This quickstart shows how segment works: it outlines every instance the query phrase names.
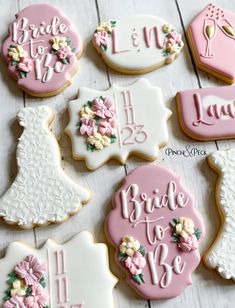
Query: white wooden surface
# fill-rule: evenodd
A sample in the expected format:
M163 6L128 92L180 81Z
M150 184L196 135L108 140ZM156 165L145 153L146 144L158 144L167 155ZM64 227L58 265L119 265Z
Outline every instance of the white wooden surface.
M68 16L72 19L84 39L84 52L80 62L80 72L73 77L73 85L56 97L45 99L37 99L29 97L17 89L16 83L8 75L5 63L0 61L0 144L0 196L4 193L14 179L17 172L15 156L15 150L18 138L22 131L16 120L16 111L25 106L33 106L41 104L46 104L54 109L56 117L52 126L53 130L59 141L63 158L62 164L67 173L77 182L90 189L93 193L92 201L82 209L82 211L61 225L54 225L44 228L36 228L31 231L25 231L7 226L4 222L0 221L0 250L2 255L9 242L20 239L36 246L41 245L48 237L52 237L61 242L67 240L74 234L82 230L87 230L92 232L98 241L107 243L103 228L105 216L111 209L111 197L117 186L126 173L145 162L138 158L130 158L124 167L113 160L94 172L88 171L84 162L74 161L71 156L71 146L70 141L63 131L68 122L67 104L69 100L75 98L78 87L83 86L90 87L101 90L108 88L114 82L120 85L129 84L139 76L126 76L118 74L106 67L92 46L90 40L93 32L99 20L114 19L120 19L130 14L142 13L158 15L175 25L177 31L184 33L193 17L208 4L206 0L191 1L187 0L74 0L52 0L47 2L57 5ZM169 156L164 152L167 147L184 150L186 145L204 150L208 153L217 149L224 149L234 146L234 140L213 142L196 142L185 136L180 129L174 96L180 90L223 84L215 78L196 70L184 35L185 45L183 53L174 63L144 76L153 84L162 88L166 104L173 111L173 116L168 123L170 138L168 146L160 150L160 157L156 162L167 166L183 177L185 184L196 198L198 208L203 216L207 230L207 236L200 248L202 255L212 242L219 227L219 219L215 204L214 191L216 179L216 175L208 166L205 156L188 157L180 156ZM235 285L230 281L226 281L219 277L214 271L210 271L201 264L193 275L194 284L190 286L177 298L166 301L149 301L141 300L124 281L124 275L113 262L114 250L109 246L111 268L113 272L120 280L114 292L115 308L143 307L162 308L179 308L183 307L198 308L215 308L234 307L235 295ZM0 33L1 41L6 37L8 25L18 11L31 4L41 2L36 0L0 0L0 18L1 22ZM217 0L216 3L235 12L235 0Z

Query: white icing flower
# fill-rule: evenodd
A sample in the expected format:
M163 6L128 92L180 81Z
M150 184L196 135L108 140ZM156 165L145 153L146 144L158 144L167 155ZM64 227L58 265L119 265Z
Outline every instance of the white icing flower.
M111 32L112 30L112 26L110 22L101 22L97 28L95 29L99 32L103 32L103 31L107 32Z
M15 296L16 295L20 296L24 296L26 295L26 291L27 287L26 286L22 280L16 279L13 283L13 288L11 290L11 296Z
M168 33L172 31L173 30L173 26L170 24L165 24L162 26L162 30L164 33Z
M140 245L139 241L130 236L126 236L121 240L123 241L120 246L119 249L121 253L126 254L129 256L133 256L135 252L139 251Z
M93 119L95 116L95 114L90 107L86 106L82 108L79 113L81 117L82 118L89 119Z
M111 143L111 139L109 137L105 136L103 136L99 133L95 133L94 135L88 137L87 139L87 143L91 145L96 146L94 147L98 150L102 150L105 147L110 145Z
M8 50L8 54L13 60L18 62L22 58L28 57L27 56L27 52L25 51L24 50L20 45L14 45L16 46L11 45Z
M190 235L194 234L194 227L195 229L194 222L193 223L192 219L184 217L180 217L177 224L176 225L175 230L176 228L176 233L183 237L188 237L186 236Z
M178 50L178 45L173 43L167 43L166 50L169 54L172 54L177 52Z
M67 46L66 37L62 37L56 36L55 37L51 39L52 44L52 48L56 50L57 50L66 46Z

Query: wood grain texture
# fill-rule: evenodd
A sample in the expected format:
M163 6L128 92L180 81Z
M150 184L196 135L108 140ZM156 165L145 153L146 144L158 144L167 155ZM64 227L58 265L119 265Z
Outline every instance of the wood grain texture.
M61 242L66 240L79 231L87 230L93 233L97 241L108 243L105 237L103 225L106 215L111 209L111 199L113 193L126 173L136 167L145 163L141 158L131 157L123 167L113 160L96 171L88 171L83 161L75 161L72 157L70 139L63 133L68 121L67 107L69 100L74 99L80 85L100 90L106 89L112 84L124 85L130 84L139 77L117 74L106 66L91 44L90 40L93 32L99 20L114 19L120 19L130 14L142 13L146 14L159 15L174 25L177 31L184 33L192 19L208 4L206 0L189 1L185 0L128 0L124 1L112 0L51 0L47 2L57 5L72 20L84 39L84 51L80 61L80 70L73 78L73 84L62 93L55 97L44 99L33 98L26 95L17 89L16 83L8 76L6 64L1 61L0 66L1 71L0 78L1 99L0 120L0 159L1 163L0 174L0 194L4 193L14 179L17 171L15 156L15 151L17 140L22 131L16 121L16 112L24 106L33 106L43 104L50 106L54 110L56 118L52 124L52 129L58 140L61 148L62 164L67 174L78 183L90 189L93 196L91 202L85 206L79 213L61 225L51 225L45 228L36 228L30 231L22 231L8 227L4 222L0 222L0 243L1 255L8 244L13 240L20 239L39 247L48 237L52 237ZM215 206L214 189L217 177L209 167L206 161L206 156L199 156L191 157L167 155L166 149L169 147L175 150L185 150L187 146L200 149L209 153L217 149L224 149L234 146L234 140L213 142L197 142L184 135L180 129L176 107L175 96L177 91L194 88L222 85L224 83L217 79L197 70L190 54L190 49L184 36L185 47L181 55L175 62L156 71L144 75L153 85L161 87L163 91L166 106L172 110L173 115L168 124L170 136L169 144L160 150L160 154L156 163L160 163L170 168L180 175L189 191L195 196L197 206L204 219L207 229L207 236L200 249L203 254L213 240L219 227L219 218ZM222 279L213 271L209 271L201 264L193 275L194 284L190 286L177 298L166 301L146 301L139 298L125 282L125 276L114 263L114 249L109 246L111 268L113 272L120 280L114 292L115 307L120 308L169 308L194 307L217 308L232 307L235 299L234 283ZM2 41L7 34L8 25L14 18L13 14L31 4L43 2L35 0L0 0L0 15L1 21L0 36ZM216 4L235 11L235 0L217 0Z

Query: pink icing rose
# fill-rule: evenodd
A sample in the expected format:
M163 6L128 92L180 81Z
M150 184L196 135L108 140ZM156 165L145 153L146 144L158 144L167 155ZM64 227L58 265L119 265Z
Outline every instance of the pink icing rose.
M105 98L104 100L101 98L95 98L97 99L93 100L92 108L96 115L102 118L110 118L114 116L115 115L115 111L112 109L113 105L113 101L109 98Z
M81 122L82 124L80 128L80 131L81 135L87 134L88 136L93 135L97 132L96 120L92 119L81 118Z
M196 237L193 233L192 235L184 237L182 235L180 238L180 243L178 243L178 247L182 249L182 250L186 252L191 252L189 251L194 250L198 248L198 242Z
M117 123L116 118L110 118L106 121L101 121L99 126L98 131L101 135L112 136L112 135L116 135L116 131Z
M174 42L177 44L181 41L181 35L175 32L170 32L167 36L167 39L168 37L169 41Z
M107 46L107 44L109 40L109 36L107 32L103 31L99 32L97 32L94 34L94 38L93 38L95 43L98 47L103 46Z
M27 297L25 299L25 303L27 308L42 308L48 305L49 301L49 297L48 294L46 294L43 288L40 284L36 284L32 286L31 290L31 294Z
M27 72L27 73L31 71L33 67L32 64L32 60L28 58L21 58L21 60L19 64L18 63L18 68L20 71Z
M70 57L74 54L73 53L71 50L71 47L66 45L67 46L65 46L61 48L57 51L57 54L59 58L60 59L62 60Z
M10 297L12 298L4 303L3 304L3 308L26 308L28 307L24 304L23 299L23 297L21 297L17 295L16 295L12 297Z
M37 257L36 257L32 255L28 255L23 261L19 262L15 268L15 273L25 280L26 285L32 285L39 281L42 276L46 271L46 265L44 264L40 264L38 261Z
M142 268L146 265L146 261L144 257L142 256L140 252L136 251L132 257L128 257L125 261L125 264L126 266L133 275L138 275L142 273Z

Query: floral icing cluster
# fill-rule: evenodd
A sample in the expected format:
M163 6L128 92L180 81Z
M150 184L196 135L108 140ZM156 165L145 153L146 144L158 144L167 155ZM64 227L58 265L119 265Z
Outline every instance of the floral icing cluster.
M198 248L198 241L201 235L201 232L199 228L195 228L193 220L189 218L183 217L181 217L177 219L173 219L170 224L174 229L172 235L174 238L174 242L177 243L178 247L184 251L189 252Z
M43 275L46 271L46 265L40 263L36 257L32 255L28 255L24 260L18 263L14 269L14 271L9 274L9 278L7 282L9 286L5 293L3 308L16 308L14 307L23 308L48 308L49 300L49 296L44 289L46 285Z
M162 26L162 30L165 35L165 39L164 44L165 48L163 51L163 56L168 56L173 54L178 53L183 46L183 42L181 36L181 35L174 31L174 30L171 24L165 24Z
M118 257L119 257L119 261L125 264L125 266L129 271L132 275L133 279L140 285L145 282L143 272L142 274L142 269L144 268L146 264L145 253L145 247L142 245L140 245L139 241L130 236L127 236L123 237L122 242L119 248L119 252Z
M112 29L116 26L116 21L111 21L113 20L106 22L101 22L96 29L93 36L93 42L96 47L101 48L105 51L107 50L107 45L110 39L112 33Z
M52 44L52 48L50 52L52 54L53 54L57 55L58 59L65 64L66 64L70 63L70 59L71 57L74 53L76 49L73 46L71 40L67 37L62 37L56 36L52 38L50 42Z
M19 45L10 45L10 46L8 49L8 55L11 59L11 64L16 67L17 71L19 71L19 74L20 78L25 78L29 75L28 74L32 69L33 68L32 61L28 56L27 52Z
M104 98L101 96L96 98L92 101L88 101L79 112L80 117L80 121L78 122L77 126L81 135L86 136L87 145L88 150L92 151L97 150L101 150L108 146L116 141L116 133L117 123L116 114L113 101L109 98Z

